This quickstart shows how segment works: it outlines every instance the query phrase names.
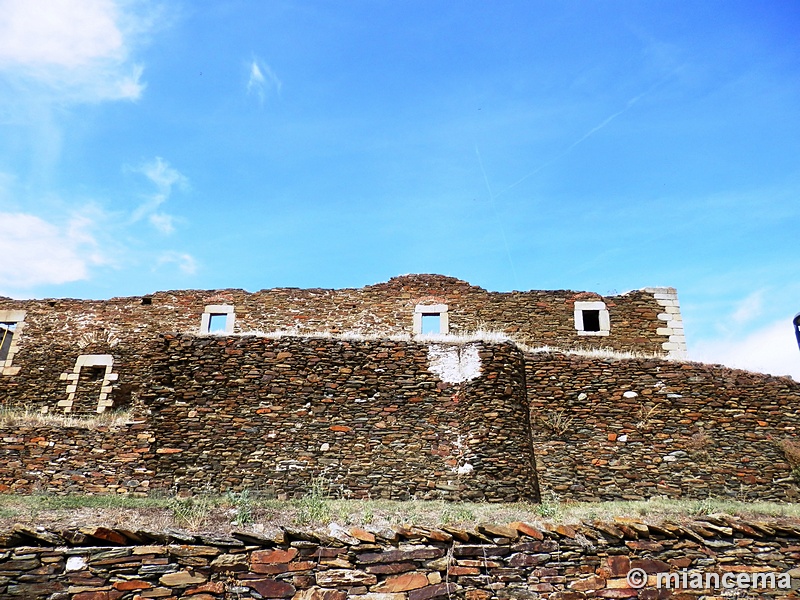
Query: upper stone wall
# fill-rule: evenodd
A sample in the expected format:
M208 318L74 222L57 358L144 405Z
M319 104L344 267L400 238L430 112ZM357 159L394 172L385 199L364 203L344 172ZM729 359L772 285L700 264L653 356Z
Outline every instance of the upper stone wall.
M18 321L11 355L1 362L0 393L4 393L6 402L31 402L44 397L62 400L61 409L77 407L83 400L77 396L86 387L76 383L82 372L77 363L79 355L111 355L110 380L96 376L109 404L115 395L122 400L139 387L149 369L148 344L162 332L199 333L206 306L232 306L231 333L287 331L299 336L322 332L384 337L413 335L416 306L446 306L449 333L460 334L481 330L501 332L524 344L568 349L601 347L619 351L631 351L659 355L679 355L686 349L677 298L672 288L653 288L605 298L594 293L564 291L490 292L457 279L435 275L407 275L364 288L339 290L281 288L251 293L235 289L204 291L195 290L159 292L143 297L116 298L100 301L65 299L16 301L0 297L0 322L4 322L4 314ZM607 335L576 331L576 303L600 303L607 308L610 329ZM74 384L77 390L66 391Z

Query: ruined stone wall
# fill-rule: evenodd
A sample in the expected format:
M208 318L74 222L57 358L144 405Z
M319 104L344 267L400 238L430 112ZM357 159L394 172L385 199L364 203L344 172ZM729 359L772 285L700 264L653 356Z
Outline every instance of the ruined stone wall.
M711 496L750 500L797 500L797 480L792 474L792 466L778 445L784 439L800 440L800 384L790 379L695 363L678 363L656 359L603 359L551 353L526 354L527 383L540 482L544 490L552 490L562 499L591 500L641 499L657 496L700 498Z
M247 489L302 495L316 479L342 496L405 499L410 497L502 501L538 498L530 438L522 355L512 344L424 344L400 341L352 341L314 338L212 337L165 335L160 353L155 354L152 386L143 399L152 412L149 420L157 441L154 488L201 490Z
M324 486L327 493L358 498L437 498L499 501L538 500L521 354L512 344L424 344L402 341L354 341L308 338L216 337L167 334L152 342L147 354L148 388L141 393L142 422L113 428L0 426L0 491L90 492L94 493L215 492L245 489L274 496L304 495L315 484Z
M85 410L97 390L91 385L78 381L75 398L68 398L67 386L76 382L61 377L73 373L79 355L111 355L116 379L108 383L107 399L118 406L147 387L150 365L148 352L152 341L162 332L199 332L205 306L230 304L235 310L233 333L288 331L298 335L320 332L359 334L370 336L410 336L413 332L413 318L416 305L446 304L450 333L459 334L482 330L503 332L523 344L564 348L609 348L620 351L636 351L664 355L684 349L682 322L673 289L659 288L603 298L597 294L566 291L490 292L454 278L432 275L409 275L360 289L274 289L251 293L240 290L194 290L158 292L148 296L95 301L67 299L19 301L0 297L0 319L24 310L25 316L15 340L14 357L0 365L0 403L37 406L62 402L58 409ZM610 314L610 335L579 335L575 328L573 309L576 301L604 301Z
M580 600L587 598L796 598L800 582L800 526L792 522L744 520L722 514L687 523L649 523L628 519L571 525L537 526L519 522L508 525L481 525L475 531L449 527L350 528L324 534L286 528L271 536L242 532L226 535L120 530L92 527L55 532L20 526L0 538L0 592L3 598L78 600L133 600L141 598L192 598L196 600L282 598L297 600L425 600L433 598L465 598L469 600L492 600L506 598L548 598L552 600ZM675 574L671 582L657 574Z

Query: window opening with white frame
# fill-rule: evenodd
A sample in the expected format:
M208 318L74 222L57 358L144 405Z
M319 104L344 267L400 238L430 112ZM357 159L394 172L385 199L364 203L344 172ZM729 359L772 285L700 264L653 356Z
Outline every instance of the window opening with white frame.
M416 305L413 318L413 333L422 335L449 334L449 324L448 307L444 304L437 304L433 305Z
M0 324L0 361L5 361L9 355L12 342L17 325L17 322L4 322Z
M585 336L608 336L610 333L610 317L609 312L604 302L600 301L576 301L574 308L574 324L578 335Z
M0 310L0 372L3 375L16 375L19 371L21 367L13 367L12 364L14 356L19 348L21 332L24 324L24 320L26 312L21 310Z
M200 334L231 334L234 330L235 317L234 306L230 305L207 305L201 318Z

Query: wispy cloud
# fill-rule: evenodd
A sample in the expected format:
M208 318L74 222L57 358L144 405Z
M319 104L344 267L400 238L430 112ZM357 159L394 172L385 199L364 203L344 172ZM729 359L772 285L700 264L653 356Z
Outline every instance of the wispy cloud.
M147 196L145 200L133 213L131 217L132 222L137 222L146 217L151 224L160 232L167 234L174 232L174 217L163 212L156 212L170 197L175 187L181 190L188 189L188 179L161 157L157 157L153 160L134 170L141 173L156 186L156 192Z
M140 98L145 86L141 79L143 68L131 60L130 56L134 37L147 28L148 18L127 9L133 5L104 0L0 0L0 70L19 92L48 96L55 101L93 102L107 100L134 100Z
M197 272L197 261L190 254L174 251L168 251L159 256L154 270L164 265L175 264L183 274L191 275Z
M763 300L764 290L759 290L752 293L739 303L736 309L732 314L732 318L735 323L739 325L744 325L752 321L761 315L763 310Z
M695 344L691 352L691 359L711 363L718 363L733 367L776 375L791 375L795 380L800 380L800 355L790 316L764 326L746 337L736 340L725 339L701 341Z
M90 267L108 262L102 255L92 231L95 225L94 221L87 217L72 217L64 224L54 224L32 214L18 213L0 213L0 220L3 224L3 234L0 238L0 255L14 259L0 261L0 292L5 293L15 293L38 285L59 284L88 279L90 274Z
M258 97L259 102L263 104L267 95L271 92L279 93L283 84L268 65L255 57L249 65L249 78L247 84L247 90L248 94L254 94Z

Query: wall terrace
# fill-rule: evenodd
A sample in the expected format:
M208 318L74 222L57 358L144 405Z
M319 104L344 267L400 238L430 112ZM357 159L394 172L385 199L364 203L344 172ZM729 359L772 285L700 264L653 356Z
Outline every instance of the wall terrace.
M4 598L79 600L135 600L147 598L192 598L196 600L282 598L297 600L427 600L433 598L464 598L468 600L497 600L508 598L579 600L586 598L639 598L643 600L706 598L797 598L800 581L800 528L796 522L734 518L725 514L685 523L648 523L633 519L551 526L535 526L520 522L507 525L484 524L470 530L452 527L342 528L325 534L286 528L271 536L250 532L235 532L231 535L141 531L95 527L55 531L20 526L0 536L0 591ZM635 568L644 577L628 581L627 574ZM658 573L673 574L674 580L659 579Z

